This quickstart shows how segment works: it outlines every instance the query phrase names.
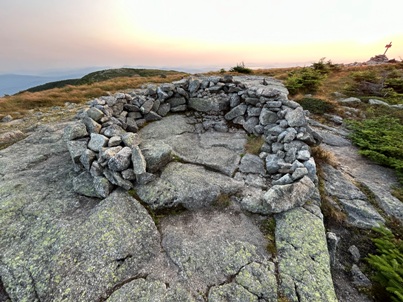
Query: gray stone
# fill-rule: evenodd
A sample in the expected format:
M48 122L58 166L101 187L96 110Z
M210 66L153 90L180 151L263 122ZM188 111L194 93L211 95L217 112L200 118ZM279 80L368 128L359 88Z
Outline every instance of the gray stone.
M275 180L271 183L274 185L285 185L290 184L294 182L294 179L290 176L291 175L287 173L277 180Z
M302 107L299 107L295 109L286 113L285 119L287 120L289 126L292 127L304 127L307 123L306 119L305 114Z
M189 84L189 88L188 88L191 95L192 95L199 89L200 85L201 84L199 80L195 79L191 80L190 80Z
M355 245L351 245L353 246L350 246L348 250L350 253L354 262L354 263L358 263L360 261L361 257L359 250Z
M130 181L136 180L136 176L133 170L134 169L126 169L128 170L121 171L121 176L122 174L123 179L128 180L132 180Z
M292 173L291 177L294 181L299 179L306 175L308 175L308 169L304 167L302 168L298 168Z
M167 103L169 103L172 109L172 107L177 107L181 105L185 105L186 103L186 99L183 97L175 97L177 98L173 98L169 99Z
M268 101L267 103L266 101L266 106L269 108L278 108L282 106L282 104L283 106L282 101Z
M229 101L227 98L215 97L212 97L208 98L190 98L189 101L189 107L197 111L202 112L215 112L224 111L229 109Z
M249 133L252 134L254 134L255 125L256 127L259 123L259 119L256 117L251 117L246 120L247 121L243 124L243 128Z
M110 138L110 137L117 136L121 136L127 132L121 127L115 124L114 124L105 128L104 128L102 133L106 136Z
M150 112L154 105L154 101L151 99L149 99L145 102L144 102L140 108L140 111L144 114L146 114Z
M168 103L163 103L165 104L161 104L157 112L157 114L163 117L165 117L169 112L171 108L171 105Z
M263 189L250 187L245 187L242 191L242 195L239 199L238 201L242 208L243 209L253 213L257 213L266 215L270 213L270 211L268 206L264 201L263 199L264 191L261 190Z
M264 175L265 173L264 162L259 156L253 155L248 153L243 156L240 163L239 170L244 173L251 173Z
M99 160L98 158L99 163L103 163L103 162L107 163L109 160L111 158L116 155L119 151L121 151L123 147L119 146L115 146L117 147L102 148L99 153Z
M80 158L83 153L87 150L87 142L85 141L68 141L67 144L68 150L70 154L72 161L76 164L80 163Z
M164 100L168 98L168 94L165 92L159 87L157 89L157 94L160 100L164 101Z
M289 148L286 153L285 158L284 157L285 162L289 163L293 163L297 158L297 148Z
M64 138L67 140L72 140L82 138L88 136L88 133L85 124L81 122L77 122L66 127L64 133Z
M150 111L149 113L145 115L144 119L148 122L157 121L162 119L162 117L155 112L154 111Z
M308 176L316 185L318 182L318 181L316 165L314 158L311 157L308 161L304 161L304 163L303 164L308 171Z
M95 189L94 185L93 184L93 179L90 173L86 172L83 172L79 175L73 178L73 190L78 194L90 197L101 197Z
M343 123L343 118L339 116L335 115L325 114L325 117L330 121L338 125L342 125Z
M124 110L128 111L130 115L131 112L132 113L136 112L136 113L140 111L140 107L136 105L130 104L125 104L124 106Z
M369 99L368 102L370 105L378 105L387 106L389 107L390 105L386 102L376 99Z
M99 197L106 198L111 193L113 189L113 185L105 178L100 176L97 176L93 178L93 186L96 192Z
M1 119L2 124L3 123L7 123L12 121L13 119L14 118L10 115L7 115L5 116Z
M101 134L91 133L91 137L89 142L88 144L88 148L96 152L98 152L104 147L108 144L109 139Z
M122 142L122 138L119 136L114 136L110 138L108 142L108 146L110 147L114 147L120 145ZM103 145L102 147L104 147Z
M347 200L343 199L339 199L340 203L343 207L343 208L347 213L347 222L350 224L359 228L370 229L374 227L379 227L385 223L385 220L368 201L364 200L356 199L349 199Z
M354 97L351 97L347 98L339 100L339 102L345 104L345 105L350 104L357 104L361 103L361 100L358 98Z
M271 124L273 124L277 122L278 118L277 114L273 112L266 108L263 108L259 117L260 124L264 126Z
M126 146L130 148L133 148L137 146L141 143L141 139L139 134L135 133L124 133L121 137L124 144Z
M329 251L330 263L331 267L336 268L338 267L337 256L337 251L339 240L339 239L335 233L331 232L327 232L326 235L328 246Z
M90 118L97 122L101 120L104 115L104 113L100 110L94 107L90 107L86 112L86 115Z
M178 105L180 106L172 107L171 105L171 112L183 112L187 110L187 105Z
M84 168L88 171L90 171L90 170L92 163L96 157L96 153L91 150L87 149L82 153L80 157L80 161Z
M233 108L239 105L240 104L240 100L241 100L239 95L235 94L232 94L230 98L230 107Z
M157 177L153 174L146 172L145 173L139 174L135 174L136 182L139 185L145 185L155 180L156 178Z
M122 171L127 169L130 165L131 161L130 161L132 154L132 149L128 147L125 147L122 149L112 157L108 160L108 168L112 171Z
M146 172L146 162L144 157L139 147L137 146L136 146L132 148L132 154L133 170L136 175L138 174L142 174Z
M242 116L244 115L247 109L247 105L243 104L241 104L235 107L225 115L225 119L228 120L232 120L237 117Z
M299 207L275 216L276 222L275 238L278 256L279 292L291 301L323 301L334 302L338 301L334 290L329 263L329 255L326 242L325 231L322 219L302 208Z
M153 142L146 142L141 144L140 148L146 162L147 172L154 173L158 171L163 169L172 159L172 148L168 145L162 142L157 141Z
M275 174L280 168L280 166L278 162L280 158L275 154L269 154L266 158L266 169L267 173L271 174Z
M250 104L254 106L256 106L259 102L259 98L253 97L246 97L245 99L245 103Z
M353 264L352 269L351 267L351 272L353 279L353 284L357 286L357 287L366 288L370 288L372 287L372 283L371 282L368 278L369 277L365 276L356 264Z
M126 130L132 132L136 132L140 129L139 128L134 118L127 117L126 120Z
M271 152L276 153L279 151L285 150L284 149L284 145L281 143L276 142L272 144L271 147Z
M297 159L301 161L306 161L310 159L311 157L311 155L309 151L307 150L302 150L298 151Z
M271 213L279 213L290 210L290 209L301 206L306 203L313 194L315 190L315 186L309 178L305 176L299 181L295 183L286 185L276 185L271 188L264 194L263 198L269 207Z
M103 174L104 169L103 168L97 161L93 161L90 169L90 173L93 177L98 176L102 176Z
M133 188L133 184L129 181L124 179L120 173L119 172L111 171L107 169L106 168L103 172L104 176L113 184L120 187L126 189L124 190L129 190Z
M180 87L177 87L176 90L178 94L186 98L187 100L189 97L189 96L188 92L184 89Z
M86 126L88 133L100 133L102 126L92 119L88 117L84 117L82 120L82 121Z

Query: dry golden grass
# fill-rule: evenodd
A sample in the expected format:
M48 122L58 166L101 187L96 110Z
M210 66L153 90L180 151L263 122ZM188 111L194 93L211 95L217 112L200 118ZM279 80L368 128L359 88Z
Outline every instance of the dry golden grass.
M325 164L331 165L332 167L336 168L339 164L336 158L332 152L326 150L322 147L321 146L311 147L312 156L314 157L315 161L318 165Z
M263 137L261 136L257 136L251 135L247 137L247 142L245 146L245 152L250 154L259 155L261 147L262 147L265 142Z
M138 88L145 83L163 83L178 80L185 76L182 72L177 74L169 75L163 78L159 76L149 77L126 77L118 78L86 85L74 86L68 86L61 88L56 88L39 92L25 92L10 96L0 98L0 117L10 114L15 117L20 117L25 115L28 110L57 106L63 106L66 102L75 103L83 103L91 99L112 93Z

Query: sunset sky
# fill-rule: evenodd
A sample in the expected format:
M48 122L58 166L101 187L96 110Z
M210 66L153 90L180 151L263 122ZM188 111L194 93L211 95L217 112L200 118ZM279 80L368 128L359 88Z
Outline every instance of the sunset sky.
M362 62L377 54L383 53L385 44L393 40L393 45L386 55L390 58L403 59L403 0L376 1L372 0L282 0L233 0L229 1L217 0L192 1L176 0L55 0L0 0L0 73L38 73L49 70L82 68L95 66L106 67L141 66L194 68L208 67L212 70L231 67L243 61L247 67L264 67L294 65L307 65L324 57L336 63Z

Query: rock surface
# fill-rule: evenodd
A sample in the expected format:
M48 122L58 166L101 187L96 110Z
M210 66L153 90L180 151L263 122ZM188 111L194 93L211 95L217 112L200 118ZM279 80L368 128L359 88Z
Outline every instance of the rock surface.
M83 137L84 127L76 122L38 127L28 138L0 151L0 210L5 214L0 216L0 265L1 285L12 301L278 301L278 292L291 298L334 300L322 215L316 204L315 186L310 177L313 172L310 146L319 143L318 137L306 127L303 112L297 103L287 100L287 90L277 82L254 77L230 78L210 77L206 79L185 79L179 83L167 84L138 93L120 93L92 101L92 107L83 111L85 129L89 135ZM265 227L270 217L268 204L263 197L273 186L272 182L288 175L293 184L274 185L285 189L281 196L297 202L278 211L275 232ZM210 112L195 112L162 116L157 113L163 104L169 104L172 113L186 111L189 105L188 98L202 98L204 105L212 97ZM267 147L258 155L245 154L247 134L263 135ZM242 129L236 129L226 122L225 114L242 103L247 105L247 110L233 119ZM269 244L277 246L278 256L269 251ZM261 106L272 113L263 118ZM273 165L279 166L272 173L267 169ZM276 153L270 146L278 142ZM127 122L129 114L136 124ZM225 97L225 90L233 95ZM304 190L293 190L301 185ZM250 122L245 127L242 120ZM267 160L275 156L275 161Z

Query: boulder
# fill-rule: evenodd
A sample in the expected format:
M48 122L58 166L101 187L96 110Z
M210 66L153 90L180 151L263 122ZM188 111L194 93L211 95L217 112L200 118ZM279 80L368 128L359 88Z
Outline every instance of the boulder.
M239 170L244 173L251 173L264 175L265 173L264 162L259 156L253 155L248 153L243 156L240 163Z
M112 171L121 171L125 170L130 166L132 153L132 149L128 147L125 147L122 149L112 157L108 160L108 168Z
M81 138L88 136L88 133L85 124L81 122L77 122L66 127L64 131L64 138L67 140L73 140Z
M154 173L158 171L163 169L172 159L172 149L169 145L162 142L155 141L153 142L146 142L141 144L140 148L146 162L147 172Z
M335 293L331 276L329 254L327 246L323 221L315 215L300 207L294 209L275 216L276 222L275 234L278 257L278 270L280 283L279 292L286 298L291 301L338 301Z
M313 182L308 178L310 177L305 176L301 180L297 182L292 184L282 185L276 185L272 187L265 193L263 197L264 201L268 206L271 213L279 213L287 211L296 207L299 207L306 203L309 199L314 193L316 188Z

